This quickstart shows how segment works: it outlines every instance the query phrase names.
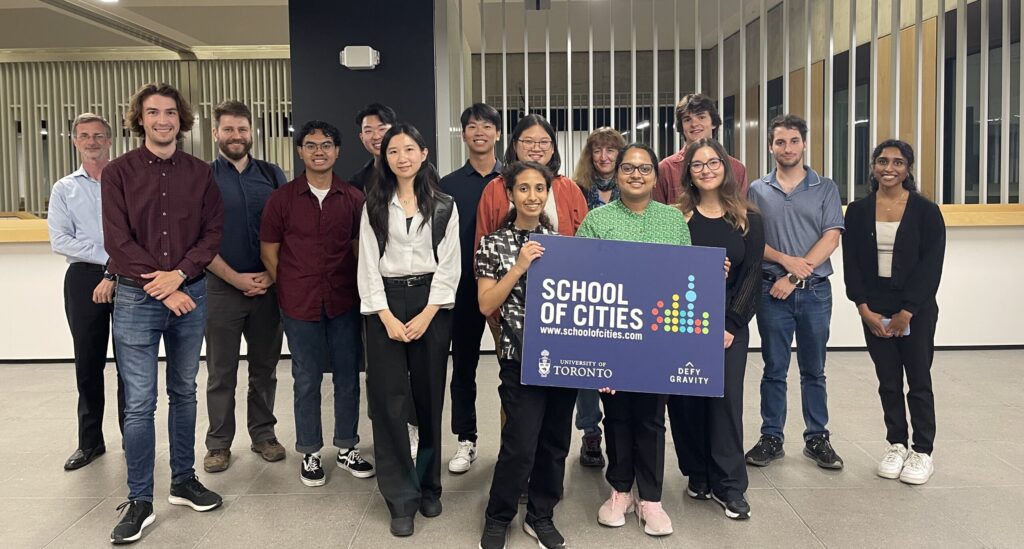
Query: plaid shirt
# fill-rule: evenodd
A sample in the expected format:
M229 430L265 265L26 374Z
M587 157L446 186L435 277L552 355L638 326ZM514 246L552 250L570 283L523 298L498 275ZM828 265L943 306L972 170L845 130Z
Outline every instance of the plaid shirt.
M497 281L502 279L516 263L522 246L529 240L529 235L533 233L544 234L557 234L541 226L531 232L515 228L513 224L509 223L481 239L480 245L475 257L476 273L477 278L489 278ZM524 324L527 276L525 275L519 279L506 299L499 308L501 332L499 358L521 361L522 343Z

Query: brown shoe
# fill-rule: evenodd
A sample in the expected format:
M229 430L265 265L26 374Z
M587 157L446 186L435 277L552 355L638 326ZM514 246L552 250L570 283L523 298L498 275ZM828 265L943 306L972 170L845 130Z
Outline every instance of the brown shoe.
M282 445L274 438L267 440L258 442L252 444L251 449L254 452L260 454L263 459L269 462L281 461L285 456L285 450Z
M203 461L203 465L205 472L210 473L222 472L229 467L230 457L231 454L230 449L214 449L208 451Z

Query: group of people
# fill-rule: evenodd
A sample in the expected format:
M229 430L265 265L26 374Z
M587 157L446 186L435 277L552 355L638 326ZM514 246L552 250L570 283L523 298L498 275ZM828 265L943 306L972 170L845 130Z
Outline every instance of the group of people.
M685 146L663 160L645 143L627 143L615 128L596 128L586 141L572 180L562 175L556 131L544 117L530 113L516 123L501 161L495 152L503 121L494 107L478 102L461 114L462 135L470 157L465 165L441 179L428 159L427 141L389 107L372 103L355 115L359 139L372 158L346 181L333 172L343 141L339 129L324 121L308 121L293 136L305 170L290 182L279 167L252 157L252 115L244 103L229 100L215 107L212 134L220 154L209 164L179 150L178 143L195 122L191 108L176 88L149 83L130 99L124 122L142 145L111 161L111 125L99 115L83 113L73 123L73 141L83 165L54 185L48 216L52 248L66 257L65 307L74 342L79 402L79 445L64 467L74 471L103 454L104 364L111 330L118 378L118 406L130 493L109 540L116 544L135 542L152 523L158 350L165 345L171 476L169 503L207 512L223 503L195 474L196 379L206 338L208 430L203 468L210 474L229 468L235 429L235 397L242 337L248 363L247 423L252 451L267 461L281 461L287 453L275 434L276 369L286 333L292 364L296 452L302 455L299 480L310 487L325 485L321 391L324 372L332 373L335 464L357 478L376 477L396 536L413 535L415 515L441 515L441 438L449 351L452 357L451 430L458 443L448 471L464 474L477 458L476 373L485 326L490 326L498 354L502 427L480 548L504 548L522 496L527 499L523 529L544 548L565 546L552 518L562 490L573 425L582 433L581 466L604 467L611 494L596 512L599 524L621 528L630 512L651 536L672 534L672 522L662 506L667 409L680 470L692 499L717 501L730 519L749 519L746 465L765 466L783 456L787 374L794 335L800 372L806 456L825 469L843 466L829 439L824 368L831 313L830 258L842 239L847 293L860 310L869 353L876 366L889 446L877 474L919 485L931 477L935 416L930 374L945 231L940 210L919 193L912 175L914 150L902 141L884 141L872 152L871 195L851 203L844 218L836 184L803 164L808 125L795 115L780 116L767 129L776 168L747 186L746 168L713 138L722 121L711 98L690 93L676 105L676 124ZM725 391L721 399L532 386L520 383L526 285L530 265L545 254L534 233L726 249ZM761 438L744 455L742 416L749 322L756 315L762 343ZM360 370L365 377L376 467L359 453ZM914 439L910 446L905 405L909 404Z

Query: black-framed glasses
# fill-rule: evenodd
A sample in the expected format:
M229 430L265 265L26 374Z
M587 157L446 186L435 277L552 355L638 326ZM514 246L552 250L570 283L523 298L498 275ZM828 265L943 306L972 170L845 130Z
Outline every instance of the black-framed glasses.
M549 139L540 140L526 139L518 139L518 143L527 149L532 149L535 147L542 151L547 151L552 147L553 141Z
M306 142L302 146L303 150L308 153L314 153L318 151L318 150L327 153L332 151L335 147L334 143L330 141L319 143Z
M639 171L640 174L644 176L650 175L654 170L654 166L651 164L644 164L636 165L628 163L624 163L619 166L619 170L625 175L632 175L635 171Z
M717 171L722 167L723 163L721 159L717 158L713 158L705 162L699 161L693 161L689 164L689 168L692 173L701 173L706 168L710 169L713 172Z

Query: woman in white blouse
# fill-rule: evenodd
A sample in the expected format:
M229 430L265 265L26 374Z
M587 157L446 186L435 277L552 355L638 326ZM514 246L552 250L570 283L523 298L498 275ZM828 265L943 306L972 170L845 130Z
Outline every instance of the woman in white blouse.
M451 327L451 314L461 270L457 210L451 197L438 191L438 174L427 160L428 150L420 133L409 124L396 124L384 136L381 147L385 162L381 162L378 183L369 189L360 224L358 276L361 310L366 319L367 393L372 421L379 487L391 514L391 533L396 536L412 535L416 510L427 518L441 514L440 479L441 419ZM416 462L410 457L405 402L411 397L420 429L420 445Z

